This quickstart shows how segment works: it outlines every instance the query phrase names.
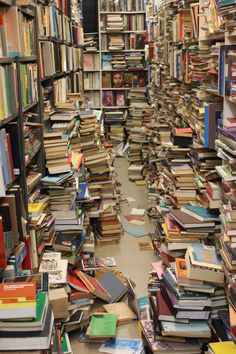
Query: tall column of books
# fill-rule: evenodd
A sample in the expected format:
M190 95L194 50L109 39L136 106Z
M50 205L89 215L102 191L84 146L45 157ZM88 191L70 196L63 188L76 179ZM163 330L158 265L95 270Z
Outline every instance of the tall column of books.
M131 1L120 1L122 2L100 0L100 37L101 67L102 79L101 86L102 100L101 104L104 114L104 121L106 129L106 138L113 143L120 143L126 140L127 136L125 132L125 124L127 116L127 109L129 106L129 95L133 88L146 87L147 81L147 73L144 58L145 32L145 10L144 1L141 0L134 3Z
M150 32L153 40L150 44L149 52L154 54L152 69L152 98L156 103L156 116L151 128L150 157L148 179L149 216L156 220L156 233L152 235L153 244L162 261L153 264L148 289L150 295L151 321L141 321L144 335L148 344L153 351L162 349L199 352L204 349L216 354L225 348L235 350L235 300L233 296L235 286L234 263L234 210L235 204L233 191L234 181L234 110L235 104L233 96L234 78L234 18L236 7L233 2L220 1L198 2L162 2L158 8L153 0L150 4Z

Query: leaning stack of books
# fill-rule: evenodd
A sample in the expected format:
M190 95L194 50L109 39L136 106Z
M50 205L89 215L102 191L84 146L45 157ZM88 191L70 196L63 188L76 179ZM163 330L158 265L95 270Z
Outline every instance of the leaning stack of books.
M198 351L203 344L206 338L211 338L211 328L217 335L219 331L218 327L221 320L220 316L226 312L227 306L226 296L224 288L224 274L221 261L214 247L206 245L202 243L195 243L188 247L184 258L172 257L171 256L162 258L164 262L152 263L156 273L156 278L155 283L149 283L148 287L151 310L152 330L156 340L160 340L167 344L171 339L172 342L189 344L190 338L196 340L195 345L199 345ZM145 335L145 322L143 330Z

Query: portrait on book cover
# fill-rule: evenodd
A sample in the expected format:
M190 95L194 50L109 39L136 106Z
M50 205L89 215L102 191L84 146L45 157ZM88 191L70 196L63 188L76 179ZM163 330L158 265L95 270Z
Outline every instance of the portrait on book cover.
M125 99L124 94L120 93L117 93L116 98L116 105L119 106L125 106Z
M103 106L110 107L108 106L113 106L113 95L111 91L106 91L104 92L103 93L102 100Z
M124 73L122 72L116 72L112 73L112 86L115 88L120 88L124 86Z

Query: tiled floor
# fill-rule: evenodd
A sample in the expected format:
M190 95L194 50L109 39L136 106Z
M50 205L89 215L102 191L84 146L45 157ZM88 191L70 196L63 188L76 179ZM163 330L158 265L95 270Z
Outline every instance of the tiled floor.
M148 238L146 237L136 238L126 233L125 232L119 244L102 246L97 248L97 256L114 256L117 263L117 269L136 282L136 291L138 296L146 295L146 290L148 277L148 273L151 268L151 263L157 260L157 256L151 251L139 251L138 243ZM146 188L143 186L137 186L128 180L128 163L126 159L122 158L117 158L115 162L115 168L118 175L118 179L122 186L122 192L125 197L133 197L137 201L132 203L124 202L121 203L121 217L124 228L126 228L127 222L122 216L123 215L129 214L132 208L146 208L147 201L146 194ZM83 343L79 343L76 332L70 336L72 348L74 354L91 354L98 353L99 344ZM122 338L138 338L138 330L137 321L131 324L119 327L117 337ZM139 227L134 225L128 224L128 226L135 226L150 232L154 229L147 217L145 225Z

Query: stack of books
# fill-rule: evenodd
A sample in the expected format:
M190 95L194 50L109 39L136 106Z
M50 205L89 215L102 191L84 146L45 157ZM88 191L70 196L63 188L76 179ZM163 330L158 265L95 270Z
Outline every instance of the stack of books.
M139 165L131 164L128 169L128 176L131 181L142 180L144 177L142 173L144 168L144 165Z
M144 69L143 58L143 54L138 52L134 52L136 53L126 53L125 58L126 63L127 65L127 69L130 70L142 70Z
M124 29L124 19L122 15L118 14L111 14L106 16L106 31L109 32L122 32Z
M86 52L95 51L98 49L98 34L96 33L91 33L93 34L88 33L86 34L85 32L84 37L84 44L85 50Z
M36 284L29 282L4 282L0 288L0 296L2 304L0 314L0 350L3 351L25 351L29 350L33 352L35 350L41 351L45 350L49 350L53 336L54 320L54 316L51 305L49 305L48 295L47 292L38 291L36 295Z
M126 66L125 55L119 54L114 54L112 55L111 56L111 61L110 59L111 68L114 69L119 70L126 69Z
M108 50L111 51L121 51L123 50L125 46L124 39L122 36L123 35L110 35L109 38Z

